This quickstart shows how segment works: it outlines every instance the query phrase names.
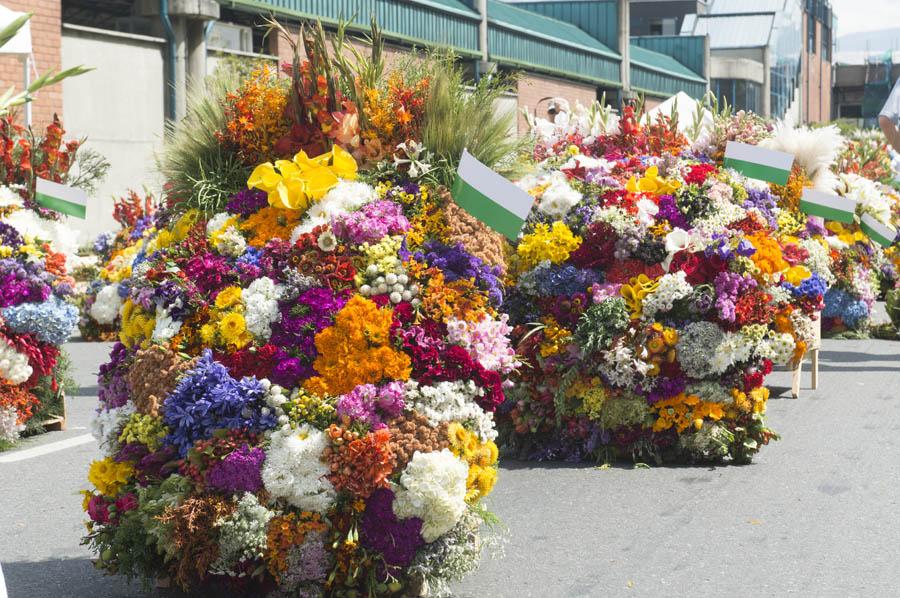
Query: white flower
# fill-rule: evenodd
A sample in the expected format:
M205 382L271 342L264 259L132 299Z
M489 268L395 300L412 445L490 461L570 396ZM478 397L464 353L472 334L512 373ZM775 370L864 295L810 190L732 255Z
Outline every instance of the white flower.
M399 484L394 485L395 498L393 509L396 516L400 518L419 517L423 522L421 533L424 540L429 543L434 541L454 527L466 509L465 497L468 472L468 465L453 455L449 449L427 453L416 452L401 475Z
M3 185L0 188L0 208L17 207L23 207L23 202L21 197L15 188Z
M247 329L254 337L266 341L271 335L271 324L280 320L281 316L278 303L284 289L268 277L262 277L253 281L247 288L242 290L242 301L246 307L244 315Z
M111 455L118 450L118 438L121 430L125 423L136 411L134 403L129 402L121 407L97 411L91 421L91 432L101 449L105 449L106 455Z
M686 280L686 274L683 270L672 273L666 274L660 278L657 289L644 298L642 303L643 319L652 320L657 313L670 311L674 306L675 301L688 297L693 291L693 287Z
M209 566L212 572L235 575L240 563L263 558L267 543L267 526L275 513L260 504L256 496L246 491L237 502L237 509L230 515L214 523L218 529L219 557ZM241 572L241 576L247 573Z
M25 425L18 422L19 415L16 409L10 406L0 408L0 439L12 444L17 441L21 432L25 429Z
M655 217L659 210L658 205L649 199L643 198L637 201L638 215L638 221L645 226L650 226L655 224Z
M232 215L226 212L219 212L207 221L206 230L207 236L210 236L221 229L230 218L232 218Z
M352 212L377 199L377 193L373 187L365 183L342 180L319 201L313 204L307 211L304 219L292 232L292 242L294 242L303 234L310 232L317 226L329 223L333 218Z
M152 339L158 341L167 341L174 337L179 331L183 323L171 317L169 310L157 305L156 308L155 325L154 330L152 335Z
M262 478L265 487L273 497L283 499L291 505L300 509L324 514L335 501L336 493L332 484L326 476L331 472L328 466L322 459L323 452L328 445L327 436L319 430L306 424L296 429L287 428L273 432L262 471Z
M229 226L226 230L219 235L215 247L220 254L235 257L240 257L245 253L247 246L247 242L236 226Z
M118 315L123 302L118 293L118 284L113 283L102 288L96 296L94 303L90 307L90 316L101 325L113 325Z
M476 402L476 398L483 396L484 391L475 385L473 381L444 381L428 386L421 386L415 381L406 382L404 398L408 407L428 419L432 425L437 426L444 422L461 422L474 431L482 442L496 440L497 434L492 413L484 411Z
M564 175L559 177L555 177L550 186L545 189L542 195L538 206L541 211L551 217L557 219L561 219L575 206L582 200L582 194L571 187L565 179Z
M317 239L317 244L320 250L327 252L334 251L337 245L337 240L334 234L330 231L323 231Z
M24 383L31 377L33 370L29 364L27 356L16 351L13 347L9 345L0 338L0 378L14 385L18 385Z

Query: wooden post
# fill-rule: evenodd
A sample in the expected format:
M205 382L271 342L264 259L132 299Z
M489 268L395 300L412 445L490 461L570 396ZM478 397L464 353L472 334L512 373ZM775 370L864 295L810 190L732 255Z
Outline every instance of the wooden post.
M811 389L816 391L818 384L818 363L819 351L821 343L821 313L817 313L817 319L813 321L815 334L807 348L807 353L811 359ZM805 354L794 366L792 373L792 385L791 390L793 399L799 398L800 382L803 360L806 356Z

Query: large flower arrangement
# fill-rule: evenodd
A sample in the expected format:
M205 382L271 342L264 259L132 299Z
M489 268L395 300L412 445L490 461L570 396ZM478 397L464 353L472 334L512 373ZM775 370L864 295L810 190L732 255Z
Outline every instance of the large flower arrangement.
M642 127L628 107L617 124L597 127L587 136L583 119L566 134L545 126L551 135L538 134L539 171L519 182L538 200L519 243L506 306L516 327L519 351L530 367L523 369L505 407L508 439L521 455L536 459L637 458L746 461L774 436L762 420L769 392L762 382L773 366L798 360L814 333L812 320L826 290L822 277L803 264L811 253L801 238L781 238L776 229L780 210L769 188L721 169L701 152L686 152L687 142L666 118Z
M389 90L353 78L354 88L328 78L342 63L321 53L320 36L310 35L306 49L313 62L294 62L291 84L269 72L257 73L210 106L222 116L201 152L241 166L244 184L223 199L203 203L171 184L170 206L157 215L156 229L134 253L123 252L117 294L121 299L119 340L101 371L97 431L106 456L91 465L83 504L89 517L87 543L97 552L101 569L129 576L171 578L181 587L298 595L417 595L429 587L436 592L476 567L487 538L481 527L490 517L480 502L494 487L498 454L493 412L504 400L504 381L517 365L506 318L496 311L502 297L503 256L498 238L459 210L439 188L413 178L432 167L413 160L420 124L396 105L425 92L446 64L413 82L406 72L385 76ZM396 122L410 125L395 161L361 172L351 152L398 140L377 133L390 122L371 108L389 96ZM340 106L340 115L323 112L327 105ZM354 136L362 121L374 124ZM265 132L245 124L265 122Z
M118 284L131 276L131 264L149 238L156 232L155 219L158 203L150 193L140 194L132 191L114 202L113 216L122 228L116 232L108 231L100 234L93 242L92 249L99 259L100 265L98 274L84 289L81 296L81 314L79 325L82 338L86 340L112 340L117 337L119 325L119 313L126 293Z
M58 121L53 121L42 135L18 125L9 117L0 118L0 449L12 444L24 433L36 433L43 430L43 423L62 414L64 387L68 385L68 362L60 347L76 329L78 310L71 302L75 282L67 272L67 253L73 254L76 246L75 236L55 213L39 208L33 200L34 178L38 176L61 182L89 187L93 180L105 170L101 159L91 158L96 168L87 167L77 174L70 172L79 148L78 141L63 142L64 131Z

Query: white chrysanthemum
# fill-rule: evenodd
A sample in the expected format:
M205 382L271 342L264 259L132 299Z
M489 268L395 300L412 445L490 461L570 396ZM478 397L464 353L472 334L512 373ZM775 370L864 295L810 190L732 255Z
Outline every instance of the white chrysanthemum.
M841 195L858 201L863 212L871 214L881 223L890 223L892 215L892 203L888 197L881 192L878 183L854 173L840 173L838 190Z
M118 315L123 302L118 292L118 284L114 283L103 287L98 293L93 304L91 305L90 312L91 317L101 325L113 325Z
M253 281L247 288L242 290L242 300L245 306L244 315L248 331L255 337L262 340L267 340L271 335L271 324L279 320L281 316L278 303L283 291L283 287L267 277L262 277Z
M792 336L787 333L775 333L770 331L767 337L764 338L756 345L755 352L758 357L771 360L776 365L784 365L788 363L793 355L795 348L795 342Z
M406 383L404 397L407 406L429 420L432 425L437 426L444 422L465 422L478 436L484 442L496 440L497 434L492 413L486 412L476 403L476 399L484 395L484 390L480 388L471 380L465 381L441 381L433 385L423 386L412 380Z
M14 385L22 384L30 378L33 372L32 368L29 364L27 356L18 352L12 347L2 340L0 340L0 378Z
M817 274L829 287L835 283L836 279L831 269L831 259L829 249L816 239L808 238L810 239L800 239L799 245L809 253L809 257L804 261L804 265L813 273Z
M417 452L401 474L399 484L394 484L395 500L393 506L394 514L401 518L419 517L423 522L421 533L424 540L429 543L434 541L454 527L466 509L465 497L468 472L468 465L453 455L449 449L427 453Z
M49 242L54 251L64 254L68 257L77 255L79 247L78 231L63 220L59 221L47 220L39 217L33 210L18 209L4 217L4 222L15 228L23 237L39 239Z
M541 196L538 207L540 211L555 219L561 219L574 207L582 200L582 194L570 186L562 173L558 173L562 176L554 177L550 185L545 189Z
M722 374L730 367L747 361L751 358L755 345L744 335L726 332L722 341L718 346L710 361L710 366L715 373Z
M280 430L272 433L262 472L264 486L274 498L279 498L300 509L324 514L335 501L336 493L332 484L326 477L330 471L328 466L322 459L323 453L328 444L326 434L312 426L304 425L296 429L286 426Z
M118 448L118 437L122 428L127 420L137 411L133 402L129 402L120 407L96 412L91 421L91 432L100 447L108 455L115 453Z
M292 242L294 242L303 234L310 232L317 226L329 223L334 218L357 210L364 205L377 199L377 193L373 187L365 183L342 180L319 201L313 204L307 211L302 222L292 230Z

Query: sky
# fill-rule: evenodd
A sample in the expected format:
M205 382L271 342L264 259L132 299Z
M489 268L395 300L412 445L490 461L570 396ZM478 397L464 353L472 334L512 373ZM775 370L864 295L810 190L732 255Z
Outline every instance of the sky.
M852 33L900 27L900 0L831 0L834 13L838 20L837 36Z

